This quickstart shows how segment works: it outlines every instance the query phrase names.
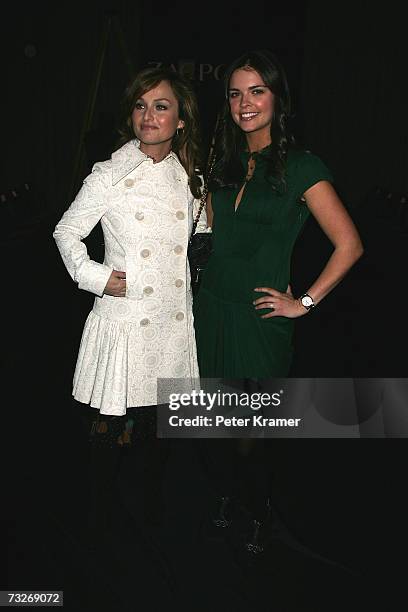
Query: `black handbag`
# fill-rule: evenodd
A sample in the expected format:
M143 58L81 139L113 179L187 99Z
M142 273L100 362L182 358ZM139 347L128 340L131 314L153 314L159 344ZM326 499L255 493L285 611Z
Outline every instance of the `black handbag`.
M212 139L210 150L207 162L207 178L205 182L198 212L194 220L191 235L188 246L187 255L189 261L191 278L191 284L193 297L197 294L200 284L202 274L207 264L212 251L212 233L200 232L196 233L197 226L203 209L206 203L208 192L208 183L215 164L215 140L220 120L220 112L217 117Z
M201 279L201 274L206 266L212 250L212 234L203 232L195 232L203 209L206 203L208 189L205 185L202 195L198 212L195 219L194 219L192 231L188 246L187 255L189 261L191 278L191 284L193 296L197 295Z

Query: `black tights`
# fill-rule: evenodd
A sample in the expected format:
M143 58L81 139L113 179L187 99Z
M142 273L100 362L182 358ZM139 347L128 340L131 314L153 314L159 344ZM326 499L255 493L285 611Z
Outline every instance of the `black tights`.
M269 467L268 446L263 439L249 439L203 439L199 441L202 455L208 475L213 484L216 497L228 496L237 500L248 509L253 516L261 520L266 513L266 501L270 494L270 482L271 476Z
M256 518L262 520L266 512L266 502L270 494L271 474L270 465L271 461L269 440L248 437L243 439L208 439L200 440L201 452L209 477L212 482L217 496L228 496L237 500ZM247 378L224 381L229 385L249 394L263 390L263 385L262 381Z
M89 439L88 481L89 485L88 520L88 531L93 541L109 528L111 517L114 495L118 494L122 504L128 513L138 520L154 524L160 517L162 503L161 494L161 487L169 450L168 440L156 438L156 407L129 408L126 415L117 417L99 414L97 410L76 402L79 409L85 432Z

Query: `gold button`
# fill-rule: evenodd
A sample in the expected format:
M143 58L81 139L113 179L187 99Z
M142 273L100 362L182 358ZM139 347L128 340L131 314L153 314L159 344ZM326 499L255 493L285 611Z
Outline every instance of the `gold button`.
M177 245L174 249L174 252L177 254L181 254L183 250L183 247L181 245Z
M135 213L135 218L138 220L143 220L144 218L144 213L142 212L139 212Z
M177 219L182 220L186 217L185 216L184 212L180 211L177 211L176 214Z
M182 287L183 285L183 280L181 279L177 279L175 282L175 286L178 287Z
M148 258L150 255L150 250L148 249L143 249L141 252L141 256L144 258Z
M140 326L148 326L150 322L149 319L145 318L140 321Z
M176 320L180 321L184 319L184 313L182 312L178 312L176 315Z
M152 295L154 290L153 289L151 286L148 286L144 288L143 291L145 295Z
M133 186L134 184L134 180L129 178L127 180L126 178L124 185L125 183L125 186L129 188Z

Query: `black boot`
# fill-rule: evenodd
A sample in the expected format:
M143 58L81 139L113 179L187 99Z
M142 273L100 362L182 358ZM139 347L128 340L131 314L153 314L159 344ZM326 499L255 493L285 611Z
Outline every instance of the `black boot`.
M274 525L272 514L272 507L269 497L265 503L265 511L262 517L253 518L251 528L246 539L245 548L248 554L255 557L265 552L266 547L268 543L268 535L270 535Z
M232 518L234 507L231 497L225 495L217 498L214 503L205 522L203 531L205 536L209 538L218 540L224 538L232 523Z
M254 519L252 523L252 528L248 535L244 544L247 553L252 556L256 556L263 553L265 550L265 537L264 533L265 529L265 525L260 521Z
M270 501L268 498L265 503L265 510L261 516L255 516L246 508L241 506L228 536L228 540L236 560L241 567L250 567L263 561L271 547L274 531L276 527L276 523Z

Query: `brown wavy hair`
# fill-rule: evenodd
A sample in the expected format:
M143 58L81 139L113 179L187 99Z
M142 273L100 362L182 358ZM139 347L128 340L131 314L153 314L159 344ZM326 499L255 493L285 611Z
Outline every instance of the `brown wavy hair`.
M191 83L175 71L165 67L148 67L141 70L127 87L122 103L122 118L119 130L119 138L117 142L117 148L135 138L131 116L136 103L139 98L163 81L168 81L178 102L179 118L184 121L184 129L174 135L172 142L172 150L176 153L188 176L190 189L194 197L201 198L201 181L199 173L202 166L201 151L201 140L199 126L199 113L197 99Z
M266 172L267 177L278 191L286 189L285 173L288 150L297 146L290 128L290 120L292 116L290 93L284 68L273 53L268 50L263 49L246 52L231 63L226 70L224 81L225 97L217 140L217 161L210 185L210 190L229 185L235 187L243 183L246 171L240 159L240 152L247 147L245 135L232 119L228 94L230 80L234 71L241 68L250 68L257 71L275 97L275 104L273 120L271 126L271 145L263 155L268 161Z

